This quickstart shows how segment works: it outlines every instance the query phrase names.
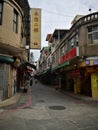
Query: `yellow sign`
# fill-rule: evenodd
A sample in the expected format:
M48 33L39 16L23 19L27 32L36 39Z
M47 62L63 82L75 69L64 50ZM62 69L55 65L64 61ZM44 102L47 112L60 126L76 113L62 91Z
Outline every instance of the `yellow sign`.
M98 74L92 74L91 77L92 84L92 88L93 90L97 90L98 92Z
M91 74L91 85L92 87L91 86L92 90L92 97L94 98L98 98L98 73L96 74Z
M30 48L33 49L41 49L41 9L36 8L32 8L31 11L31 39Z

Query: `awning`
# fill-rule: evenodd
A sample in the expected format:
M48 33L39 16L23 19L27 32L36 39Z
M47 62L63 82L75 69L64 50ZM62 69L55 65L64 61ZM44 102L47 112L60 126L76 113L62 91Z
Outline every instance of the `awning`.
M25 65L28 66L29 66L36 70L36 66L35 65L28 62L26 62Z
M14 61L15 60L11 57L0 55L0 62L9 63L13 63Z
M69 61L67 61L65 62L61 64L60 64L52 69L52 71L58 69L62 68L70 64Z
M26 67L24 70L26 72L31 72L29 73L33 72L33 70Z

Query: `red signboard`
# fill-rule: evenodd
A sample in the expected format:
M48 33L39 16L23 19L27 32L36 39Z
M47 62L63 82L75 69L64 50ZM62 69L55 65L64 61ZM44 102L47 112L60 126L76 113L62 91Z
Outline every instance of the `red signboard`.
M78 47L76 47L66 53L64 56L60 57L59 63L62 63L68 60L77 56L79 56L78 49Z
M69 73L69 77L73 76L77 76L75 75L80 76L80 70L76 69L77 70L73 70Z

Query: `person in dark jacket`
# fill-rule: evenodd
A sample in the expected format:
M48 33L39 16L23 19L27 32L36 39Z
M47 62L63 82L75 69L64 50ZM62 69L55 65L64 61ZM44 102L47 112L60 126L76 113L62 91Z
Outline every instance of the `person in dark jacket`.
M30 82L30 86L34 85L33 84L33 76L31 76Z

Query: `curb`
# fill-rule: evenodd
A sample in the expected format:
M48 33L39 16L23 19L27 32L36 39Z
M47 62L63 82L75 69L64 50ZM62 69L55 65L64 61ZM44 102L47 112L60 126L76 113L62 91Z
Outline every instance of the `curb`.
M80 94L76 94L68 92L62 91L60 92L62 93L73 98L77 100L79 100L87 102L98 103L98 99L86 96L84 96Z
M19 100L21 96L21 93L16 93L15 95L10 98L3 101L0 101L0 108L6 107L17 103Z

